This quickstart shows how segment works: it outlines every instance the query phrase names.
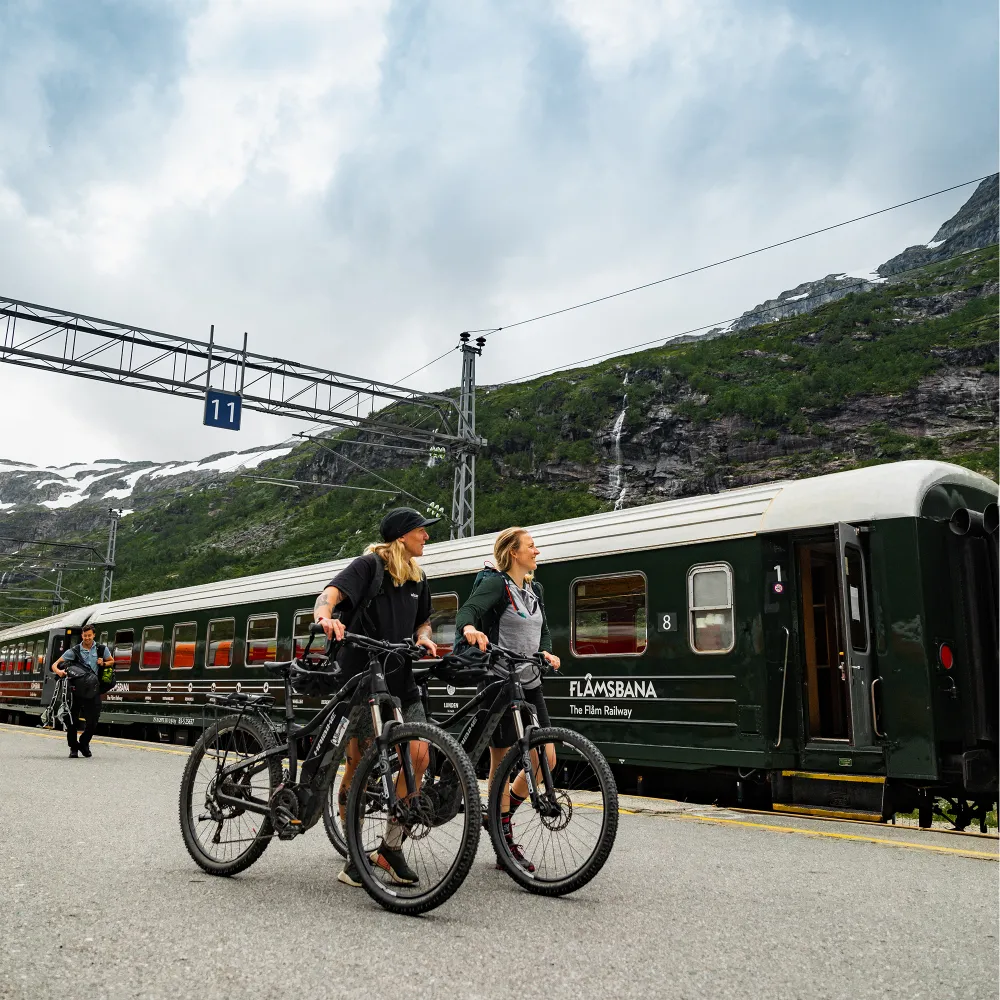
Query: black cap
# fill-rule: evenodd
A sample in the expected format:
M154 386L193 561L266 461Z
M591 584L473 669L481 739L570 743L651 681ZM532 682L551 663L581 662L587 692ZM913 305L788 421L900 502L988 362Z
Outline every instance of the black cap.
M384 541L388 543L393 541L412 530L421 527L427 527L437 522L440 518L426 518L415 509L407 507L401 507L390 510L383 518L380 523L380 532Z

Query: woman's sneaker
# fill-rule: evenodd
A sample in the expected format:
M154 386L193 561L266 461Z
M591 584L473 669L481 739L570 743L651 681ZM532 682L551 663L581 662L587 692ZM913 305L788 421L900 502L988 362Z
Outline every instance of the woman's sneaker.
M401 850L390 848L383 842L377 850L371 853L369 857L373 865L387 872L393 881L402 885L416 885L419 881L419 876L407 864Z
M353 887L360 887L362 883L357 869L352 860L348 860L341 872L338 875L338 881Z
M509 819L505 817L502 821L502 828L506 844L508 851L517 864L525 871L529 873L535 872L535 867L531 861L524 855L520 845L514 842L513 835L513 826ZM496 865L497 870L504 870L504 867L498 858Z

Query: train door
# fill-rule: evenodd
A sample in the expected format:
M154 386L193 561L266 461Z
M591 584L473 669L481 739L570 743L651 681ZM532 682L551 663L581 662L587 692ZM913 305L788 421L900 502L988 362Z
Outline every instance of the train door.
M842 671L846 673L850 697L851 741L854 747L869 747L874 745L873 692L874 675L867 602L867 584L864 555L856 528L840 522L836 529L838 560L838 573L843 617L841 655Z
M73 632L67 630L62 630L50 634L49 647L44 660L43 669L41 703L43 707L48 706L51 702L56 679L56 675L50 669L52 663L55 663L62 654L79 640L79 631Z
M856 529L846 524L837 524L832 538L801 543L797 547L800 579L802 638L804 646L805 728L808 741L837 742L860 748L872 746L874 736L871 710L873 673L873 656L870 640L865 560Z

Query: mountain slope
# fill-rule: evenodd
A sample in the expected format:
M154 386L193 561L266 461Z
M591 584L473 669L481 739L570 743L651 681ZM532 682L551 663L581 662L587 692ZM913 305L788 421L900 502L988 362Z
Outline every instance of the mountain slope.
M709 340L664 346L516 384L480 387L477 405L478 429L490 442L477 464L477 530L486 532L513 523L536 523L600 510L910 457L940 457L997 477L997 392L998 254L995 245L847 295L812 311ZM115 596L194 583L355 554L372 538L383 509L399 503L436 502L450 509L451 465L407 464L392 452L353 446L348 454L391 482L392 487L337 457L334 439L277 448L271 457L255 453L200 463L66 470L62 480L42 485L45 470L0 472L4 501L3 534L87 538L103 551L107 505L112 499L134 509L121 523ZM267 475L396 492L383 493L321 488L284 489L232 475L241 460ZM66 573L66 583L82 597L93 597L100 586L96 573ZM12 617L41 611L6 601L0 588L0 610ZM41 492L52 490L48 508L34 501ZM67 493L75 500L70 507L57 504ZM129 497L108 496L126 489L133 478ZM81 480L103 475L81 490Z

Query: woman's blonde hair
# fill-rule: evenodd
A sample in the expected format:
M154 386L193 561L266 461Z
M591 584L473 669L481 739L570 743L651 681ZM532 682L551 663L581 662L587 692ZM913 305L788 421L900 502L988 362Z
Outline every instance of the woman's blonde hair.
M496 566L499 571L505 573L509 572L513 559L513 553L519 548L521 540L528 533L526 529L517 526L513 526L501 532L495 540L493 553ZM526 582L533 578L533 574L529 573L524 576Z
M367 547L366 552L370 553L375 552L385 563L386 569L396 585L400 586L406 582L420 582L423 578L423 573L416 561L407 551L401 538L397 538L393 542L372 544Z

